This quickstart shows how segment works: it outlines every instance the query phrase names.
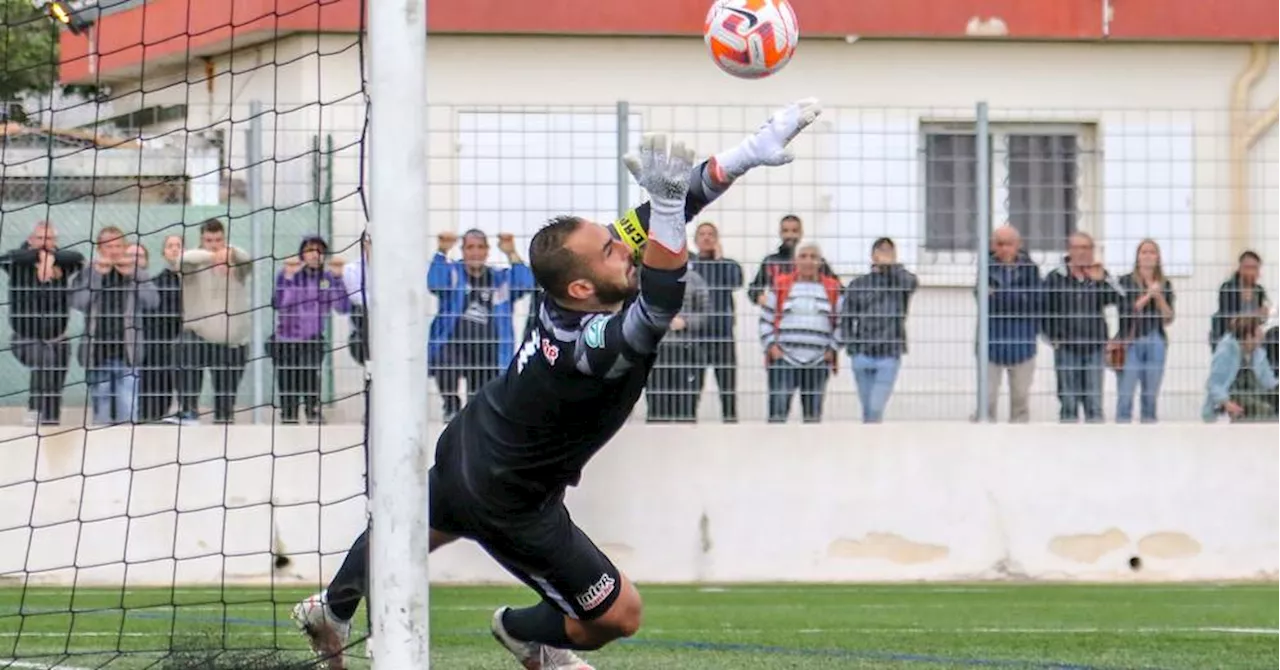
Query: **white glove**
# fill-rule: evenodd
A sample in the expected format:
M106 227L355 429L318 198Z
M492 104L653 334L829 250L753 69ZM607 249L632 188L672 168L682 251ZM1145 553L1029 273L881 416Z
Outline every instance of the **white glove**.
M674 253L681 252L685 247L686 238L685 223L685 198L689 185L695 153L681 142L674 142L668 150L668 140L665 134L649 133L642 137L638 154L628 154L623 157L623 162L638 184L648 192L650 199L649 242L657 242Z
M791 140L812 123L822 113L821 102L816 98L805 98L774 112L754 134L749 136L736 146L714 156L715 178L722 183L730 183L751 169L760 165L775 166L784 165L794 160L794 155L787 147Z

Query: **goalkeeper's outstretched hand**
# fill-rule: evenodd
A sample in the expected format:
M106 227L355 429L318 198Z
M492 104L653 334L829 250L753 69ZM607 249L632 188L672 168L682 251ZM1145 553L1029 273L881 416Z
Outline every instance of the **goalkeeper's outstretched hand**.
M791 162L795 157L788 147L789 143L821 114L821 102L816 98L805 98L776 111L764 122L756 132L746 138L736 146L715 155L712 160L713 177L722 184L730 183L754 167L763 166L780 166Z
M647 134L642 137L638 155L630 153L623 158L624 164L639 185L647 191L650 197L650 208L648 238L650 242L656 242L672 254L683 253L686 239L685 226L685 199L689 187L695 152L678 141L668 144L668 138L662 134Z

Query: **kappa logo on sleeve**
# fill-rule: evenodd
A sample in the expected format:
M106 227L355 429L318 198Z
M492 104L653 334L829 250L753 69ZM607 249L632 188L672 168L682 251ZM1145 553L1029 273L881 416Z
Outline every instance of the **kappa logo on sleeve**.
M583 342L590 348L603 348L605 341L605 329L612 315L593 319L586 327L583 334Z

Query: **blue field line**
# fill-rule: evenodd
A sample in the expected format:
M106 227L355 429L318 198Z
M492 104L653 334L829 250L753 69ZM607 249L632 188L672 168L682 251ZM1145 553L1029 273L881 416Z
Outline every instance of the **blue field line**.
M1032 670L1163 670L1159 668L1118 668L1060 662L952 657L918 654L840 649L801 648L743 643L725 643L646 639L622 639L618 643L628 646L711 652L725 652L868 661L880 661L910 664L952 665L993 668L1024 668ZM220 625L239 625L294 629L292 622L286 619L274 621L248 618L181 615L175 618L180 622ZM149 612L129 612L129 618L140 619L171 620L173 616ZM464 634L488 635L487 631L466 629L437 632L452 635Z

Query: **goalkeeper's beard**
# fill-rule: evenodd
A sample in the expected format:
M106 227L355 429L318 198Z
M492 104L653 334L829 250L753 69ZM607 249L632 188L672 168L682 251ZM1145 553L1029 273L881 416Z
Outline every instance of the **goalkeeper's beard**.
M594 286L596 300L603 305L612 305L624 303L637 295L639 291L638 271L634 268L622 283L606 281L599 277L593 277L592 282Z

